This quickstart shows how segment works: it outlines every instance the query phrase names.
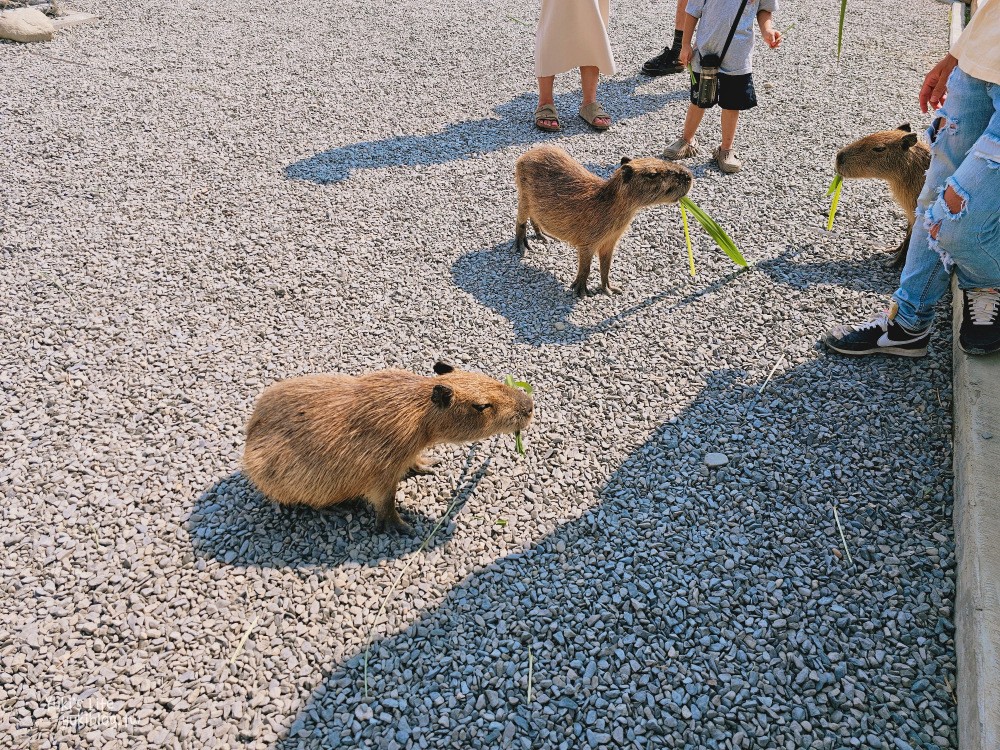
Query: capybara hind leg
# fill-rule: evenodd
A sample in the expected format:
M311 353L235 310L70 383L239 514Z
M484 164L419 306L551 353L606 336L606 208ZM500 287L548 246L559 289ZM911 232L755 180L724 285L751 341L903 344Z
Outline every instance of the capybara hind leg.
M890 267L897 269L901 269L905 264L908 247L912 232L912 227L908 227L906 236L900 245L893 252L890 263Z
M539 226L533 218L529 220L532 228L534 232L533 239L537 240L543 243L547 243L548 239L542 232Z
M578 273L572 289L578 297L585 297L588 293L587 282L590 272L591 264L593 256L593 250L589 248L578 248Z
M519 190L517 211L516 230L515 249L522 255L531 248L528 243L526 227L529 220L529 212L527 202L524 198L523 191Z
M387 531L403 534L408 534L412 532L412 527L402 519L397 510L395 500L396 486L394 485L375 503L376 517L376 531L380 533Z
M527 224L519 221L516 226L515 248L519 255L523 257L526 251L531 249L527 238Z
M599 257L601 276L601 286L602 292L608 295L621 293L621 289L611 284L609 280L610 269L614 248L600 252Z

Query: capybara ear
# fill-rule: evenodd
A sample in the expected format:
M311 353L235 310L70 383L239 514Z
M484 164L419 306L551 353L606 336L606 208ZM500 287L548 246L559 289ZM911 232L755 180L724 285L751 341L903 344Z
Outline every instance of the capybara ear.
M623 177L623 181L627 182L630 181L634 173L633 168L627 164L625 164L620 167Z
M631 160L631 158L624 155L621 159L620 164L623 165L628 164Z
M442 361L438 361L433 367L433 371L438 375L442 375L447 374L454 371L455 368L451 365Z
M918 139L917 135L911 132L904 136L901 140L901 147L903 150L907 150L913 147L917 143Z
M434 386L432 393L432 402L436 405L442 408L446 408L451 404L453 396L453 391L449 386L439 384Z
M911 132L912 130L911 126L909 122L905 122L903 123L896 128L899 130L905 131L907 132Z

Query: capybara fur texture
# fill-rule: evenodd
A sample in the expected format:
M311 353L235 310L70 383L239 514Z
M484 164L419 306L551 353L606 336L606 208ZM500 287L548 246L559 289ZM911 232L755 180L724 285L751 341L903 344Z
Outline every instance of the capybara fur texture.
M525 393L477 373L461 371L439 361L434 367L436 377L427 377L400 370L384 370L360 376L320 374L294 378L271 385L259 396L246 429L246 443L243 462L247 475L261 492L280 504L321 508L354 499L365 498L377 511L377 530L410 531L396 509L395 495L399 481L410 472L427 473L420 456L425 449L439 443L465 443L524 429L532 419L534 401Z
M652 205L675 203L689 191L693 181L692 173L682 166L657 158L622 158L620 166L607 181L591 173L562 149L550 146L540 146L530 150L518 159L515 170L518 199L516 230L516 248L522 254L529 249L526 224L531 221L536 238L541 239L545 235L561 240L575 247L578 253L578 272L572 288L578 296L585 296L592 259L596 253L600 261L601 289L605 294L619 293L620 289L610 284L609 275L612 257L617 244L639 210Z
M906 254L914 222L918 196L923 188L925 177L931 158L929 148L918 140L909 123L904 123L894 130L880 131L864 137L841 149L836 156L836 172L846 179L865 178L886 180L894 199L907 216L907 231L904 240L893 252L892 266L899 268L905 264Z

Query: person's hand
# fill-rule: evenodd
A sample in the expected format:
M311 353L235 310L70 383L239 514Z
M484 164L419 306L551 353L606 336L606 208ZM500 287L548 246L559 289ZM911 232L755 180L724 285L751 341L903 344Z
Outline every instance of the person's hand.
M693 47L690 43L681 47L679 54L679 62L686 68L692 61L694 53Z
M763 32L762 36L765 42L770 48L774 49L780 46L783 38L781 32L772 28Z
M935 110L944 105L947 95L947 81L949 76L958 63L957 59L948 53L925 77L924 81L919 93L920 108L923 113L928 113L929 107Z

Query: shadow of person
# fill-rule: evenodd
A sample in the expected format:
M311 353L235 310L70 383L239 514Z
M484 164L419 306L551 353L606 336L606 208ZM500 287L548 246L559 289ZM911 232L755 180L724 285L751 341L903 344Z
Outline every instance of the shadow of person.
M949 702L946 682L955 672L941 633L939 611L899 592L932 592L946 602L950 584L940 568L952 554L938 537L949 528L947 503L908 490L926 484L940 487L949 473L947 455L929 461L927 445L899 447L900 425L913 424L947 439L948 411L913 396L906 378L885 378L885 368L912 367L910 362L857 363L826 356L777 374L762 389L737 370L716 370L686 410L651 433L608 478L590 509L530 546L478 570L455 585L441 604L420 614L408 628L374 641L365 683L362 652L331 670L275 747L279 750L340 747L517 747L670 746L682 734L685 747L740 747L739 732L768 746L769 731L811 718L814 729L800 728L798 746L810 746L829 731L824 719L843 706L879 732L909 736L904 714L884 712L868 691L896 681L895 671L913 662L913 643L923 643L930 681L921 697ZM879 397L865 405L865 420L857 420L857 381L878 380ZM704 465L707 451L726 452L729 466L713 472ZM860 439L868 457L892 470L880 470L850 456ZM831 512L835 501L852 561L848 562ZM926 364L924 373L945 388L948 374ZM904 637L881 638L881 632L898 632L900 617L906 620ZM620 732L630 743L600 740Z
M890 267L888 254L876 253L855 259L811 260L801 259L805 252L802 246L791 246L773 258L757 263L755 268L779 284L799 290L805 290L821 284L832 285L859 292L877 292L890 293L895 290L899 279L899 270ZM817 251L809 251L810 256Z
M418 549L438 520L401 506L401 514L415 527L412 535L376 534L374 512L364 501L358 500L322 509L281 506L262 495L242 472L236 472L215 483L198 498L186 523L196 557L211 558L228 565L282 568L334 567L350 562L372 565L411 553ZM487 471L490 459L475 467L477 449L474 444L467 455L457 489L444 501L443 507L461 509ZM437 533L433 541L436 546L447 541L452 533L446 529ZM407 481L433 481L434 477L418 477Z
M494 109L499 118L492 117L450 124L441 131L425 135L402 135L380 140L356 143L322 152L296 162L285 168L286 176L291 179L311 181L322 184L334 183L347 179L354 170L406 166L426 166L474 158L482 154L517 145L534 143L543 139L547 142L583 131L588 128L576 115L580 100L580 92L556 96L556 104L560 111L563 130L557 134L543 134L534 127L533 114L537 101L537 94L525 93ZM602 83L599 92L602 101L618 122L657 111L670 101L686 97L688 92L640 93L635 90L643 81L636 76L625 79L612 79Z
M452 276L457 286L473 296L479 302L511 321L517 341L534 346L581 343L596 333L602 332L657 304L671 303L671 310L680 309L734 281L748 270L740 269L703 286L692 289L684 296L680 296L679 284L657 293L592 325L578 325L569 319L578 301L567 282L561 281L549 271L532 266L519 256L511 240L463 254L452 265ZM561 245L557 240L549 240L547 245L533 239L532 247L536 249ZM569 246L563 246L564 251L575 255Z

